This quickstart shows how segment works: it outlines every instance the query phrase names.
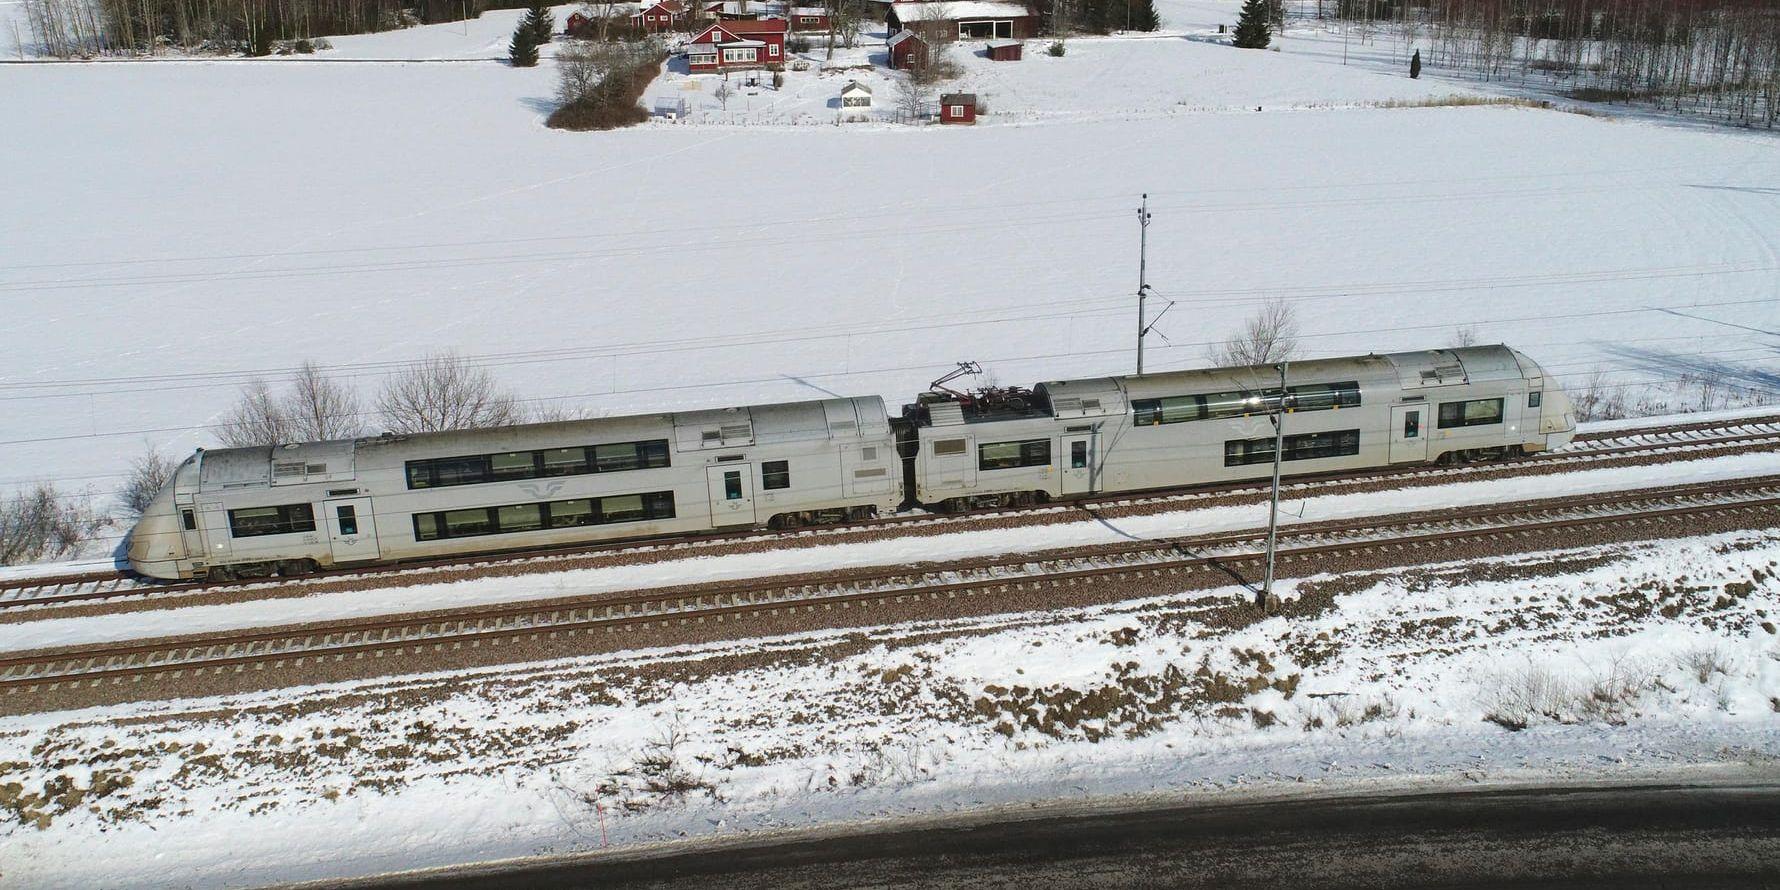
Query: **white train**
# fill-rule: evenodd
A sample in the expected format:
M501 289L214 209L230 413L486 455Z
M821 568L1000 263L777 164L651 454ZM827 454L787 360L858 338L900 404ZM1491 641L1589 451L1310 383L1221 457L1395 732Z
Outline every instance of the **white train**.
M1030 391L994 391L987 397L941 392L925 393L894 422L878 397L864 397L441 433L200 451L184 462L132 531L127 557L134 572L155 578L238 577L752 526L785 527L882 515L916 503L941 510L1009 504L1266 476L1270 473L1274 438L1267 414L1286 404L1283 473L1296 474L1441 460L1502 456L1561 446L1575 431L1569 402L1530 359L1504 346L1293 362L1283 396L1271 366L1042 383Z

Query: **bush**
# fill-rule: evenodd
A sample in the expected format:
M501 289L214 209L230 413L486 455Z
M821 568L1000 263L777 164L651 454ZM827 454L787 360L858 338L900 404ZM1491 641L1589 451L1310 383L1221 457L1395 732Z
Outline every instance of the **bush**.
M178 465L173 460L162 455L155 449L149 448L133 461L125 482L118 494L119 503L125 512L137 516L141 515L170 479Z
M1055 40L1048 46L1047 50L1048 54L1054 57L1060 57L1064 56L1066 51L1064 40Z
M561 78L558 89L558 99L562 104L546 121L547 127L580 131L613 129L636 124L648 119L648 112L638 104L643 93L657 75L667 53L653 42L640 45L610 45L559 54L558 61Z
M294 46L295 52L302 54L311 54L315 52L316 48L313 42L306 38L297 40Z
M800 35L789 38L786 45L786 51L794 54L810 52L811 46L808 38Z
M64 558L74 554L85 544L93 539L106 522L96 517L73 496L65 496L49 483L43 483L28 491L18 493L0 501L0 566Z

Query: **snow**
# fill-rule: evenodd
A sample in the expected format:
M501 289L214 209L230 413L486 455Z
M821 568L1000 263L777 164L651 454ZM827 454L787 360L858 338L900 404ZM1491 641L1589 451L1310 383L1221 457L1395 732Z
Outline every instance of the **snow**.
M1461 565L1380 575L1305 611L1251 622L1220 619L1221 605L1247 596L1237 588L1086 609L874 627L868 640L847 631L565 660L558 663L0 720L0 755L26 794L78 792L74 806L27 800L0 825L9 860L0 887L228 887L595 849L775 835L796 829L1034 806L1111 806L1164 796L1180 802L1541 782L1625 782L1768 774L1779 751L1771 703L1780 692L1780 643L1759 618L1780 608L1771 531L1490 560L1479 573ZM1516 733L1487 720L1530 671L1554 678L1550 712ZM752 666L712 671L701 665L744 647ZM685 780L683 797L647 789L649 781ZM1287 592L1316 600L1323 579L1306 579Z
M484 604L549 599L837 569L947 561L1074 546L1115 543L1252 529L1265 524L1263 507L1225 506L1105 520L1101 519L998 530L964 532L782 550L665 560L646 564L251 601L66 618L51 617L0 624L0 652L379 615ZM1560 492L1566 496L1780 474L1780 452L1763 452L1681 463L1601 469L1282 501L1281 525L1408 513L1551 497Z

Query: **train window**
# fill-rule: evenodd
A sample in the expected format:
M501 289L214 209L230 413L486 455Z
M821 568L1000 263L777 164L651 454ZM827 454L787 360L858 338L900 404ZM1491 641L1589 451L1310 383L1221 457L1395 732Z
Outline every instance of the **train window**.
M1418 410L1406 412L1404 417L1403 438L1407 439L1411 439L1419 437L1419 431L1421 412Z
M786 489L790 487L790 475L787 461L770 461L761 463L762 481L762 490Z
M505 533L537 530L543 527L541 504L521 504L497 507L497 520L499 531Z
M195 531L197 527L194 511L190 510L181 511L184 531Z
M724 473L725 499L730 500L739 500L743 497L740 471L730 471Z
M1255 395L1245 391L1236 391L1208 394L1201 397L1204 401L1204 418L1209 419L1219 419L1244 416L1259 410Z
M315 531L313 511L309 504L287 505L229 510L229 520L232 537L239 538Z
M1071 467L1077 469L1085 468L1087 465L1087 443L1082 441L1071 442Z
M1503 417L1504 399L1499 398L1440 403L1437 426L1442 429L1502 423Z
M490 456L491 477L496 481L505 481L535 478L537 474L537 463L534 452L524 451L496 454Z
M549 449L542 452L543 472L545 476L560 476L585 474L587 470L586 448L571 448Z
M1536 408L1541 406L1542 400L1542 391L1532 391L1528 393L1528 400L1527 405L1531 408Z
M471 536L494 533L496 527L490 516L490 510L486 508L476 508L447 511L442 514L445 531L451 537Z
M1340 382L1329 384L1310 384L1287 387L1287 392L1296 398L1292 409L1299 411L1324 410L1347 407L1358 407L1361 403L1359 387L1357 382ZM1277 389L1268 395L1277 398Z
M599 499L600 522L605 523L635 521L648 518L642 495L606 496Z
M489 476L487 459L480 456L474 457L442 459L433 462L433 484L439 486L449 486L481 483L487 481Z
M415 533L416 541L422 541L436 540L441 537L438 514L434 513L414 514Z
M966 452L966 439L949 439L947 440L935 440L932 444L932 451L935 456L950 456L961 455Z
M1285 437L1283 461L1292 461L1354 455L1359 452L1359 429L1339 431L1302 434ZM1238 466L1273 462L1274 437L1226 441L1224 466Z
M990 470L1038 466L1047 466L1051 463L1049 439L979 444L979 470Z
M549 506L549 523L551 528L560 528L596 524L597 516L590 498L566 501L552 502Z
M413 489L420 489L432 487L432 461L409 461L406 466L408 481L408 488Z
M355 507L348 505L340 505L336 510L339 534L343 536L353 536L358 534Z

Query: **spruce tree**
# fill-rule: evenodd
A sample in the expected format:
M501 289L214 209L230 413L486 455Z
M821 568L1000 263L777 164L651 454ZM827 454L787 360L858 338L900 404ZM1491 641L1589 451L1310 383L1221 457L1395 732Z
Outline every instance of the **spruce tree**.
M1410 77L1413 79L1418 79L1422 69L1422 64L1419 50L1416 50L1412 57L1410 65Z
M1266 49L1271 40L1271 34L1268 22L1269 14L1266 0L1245 0L1240 12L1234 34L1233 45L1239 48Z
M509 57L511 65L515 67L532 67L538 64L539 56L536 42L533 38L533 31L523 19L516 28L509 45Z
M1157 31L1160 27L1160 19L1153 0L1134 0L1130 29L1138 31Z
M551 43L554 34L555 24L553 15L549 6L540 4L529 7L526 15L522 21L522 25L531 28L532 43L539 46Z

